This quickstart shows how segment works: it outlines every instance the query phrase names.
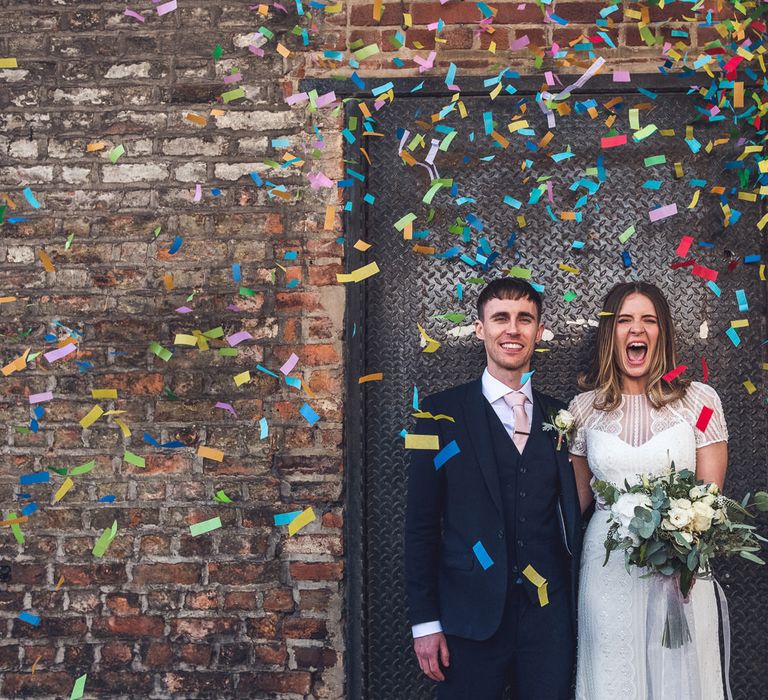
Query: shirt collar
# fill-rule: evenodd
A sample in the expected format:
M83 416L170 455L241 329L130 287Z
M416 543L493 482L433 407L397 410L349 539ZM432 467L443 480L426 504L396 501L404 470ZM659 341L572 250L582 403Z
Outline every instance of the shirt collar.
M491 375L486 366L481 379L483 396L492 404L510 392L515 391ZM530 379L522 386L520 390L528 399L533 404L532 382L532 378L528 378Z

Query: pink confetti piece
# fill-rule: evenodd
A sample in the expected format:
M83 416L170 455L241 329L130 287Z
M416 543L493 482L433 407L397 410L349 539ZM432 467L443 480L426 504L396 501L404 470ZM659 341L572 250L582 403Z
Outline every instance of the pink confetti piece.
M413 57L414 62L419 65L419 72L423 72L433 67L436 56L436 51L431 51L427 59L424 59L418 56Z
M232 414L236 418L238 417L234 409L231 404L223 402L217 402L214 407L225 410Z
M328 176L321 172L319 173L311 173L307 176L310 182L312 190L316 190L322 188L331 188L335 186L335 184Z
M280 10L286 14L288 14L288 10L282 4L275 2L274 1L273 6L273 7Z
M225 75L222 81L227 84L238 82L242 79L241 73L237 72L237 73Z
M286 98L286 103L292 106L299 103L304 102L308 100L308 96L306 92L302 92L300 93L295 93L291 95Z
M183 314L190 313L194 310L186 306L182 306L175 309L176 312L179 313Z
M334 91L331 91L322 95L321 95L316 99L315 103L318 108L324 107L334 103L337 99Z
M545 79L548 86L554 86L555 82L554 81L553 75L551 71L546 71L544 75L545 75Z
M510 50L520 50L524 48L530 44L530 39L527 34L517 38L516 38L510 42Z
M29 404L35 404L53 400L53 395L52 391L42 392L43 393L31 394L29 397Z
M660 220L677 214L678 212L676 203L672 203L649 211L649 217L650 221L655 222Z
M264 57L265 53L263 49L263 48L253 45L249 45L249 51L254 54L260 57Z
M247 331L241 331L226 337L226 339L230 347L234 347L240 343L248 340L252 339L252 335Z
M177 9L177 0L170 0L170 1L156 7L156 9L158 16L163 16Z
M285 375L288 375L296 365L299 359L295 353L292 353L286 362L280 367L280 371Z
M235 304L229 304L226 308L229 310L237 312L241 311L241 309Z
M76 351L77 347L74 343L70 343L64 346L48 352L43 355L46 361L50 363L59 360Z
M133 10L129 9L125 9L123 14L125 16L133 18L141 22L145 22L145 17L139 13Z
M193 198L193 202L198 202L201 200L202 194L202 189L201 184L196 184L195 189L195 193Z
M626 83L631 82L631 77L629 71L614 70L613 73L613 82L620 83Z

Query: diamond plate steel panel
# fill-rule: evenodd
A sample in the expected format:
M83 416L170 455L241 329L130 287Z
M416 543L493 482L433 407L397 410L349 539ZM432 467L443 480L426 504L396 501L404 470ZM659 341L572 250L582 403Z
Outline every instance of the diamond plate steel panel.
M471 117L447 121L462 132L447 153L440 153L435 162L441 177L456 177L460 196L474 197L477 202L459 207L445 190L435 197L435 219L426 225L428 207L420 201L430 181L426 168L406 166L398 159L395 139L368 138L366 146L372 161L367 178L367 192L375 196L375 206L367 206L362 233L382 271L367 282L364 318L357 319L364 333L364 372L383 372L386 380L364 387L364 601L362 606L364 681L369 699L406 700L431 697L431 684L421 675L413 655L405 608L402 556L407 457L398 433L407 425L414 384L423 395L477 377L485 364L481 345L474 337L451 335L452 323L433 316L450 311L466 312L468 325L479 286L465 285L464 302L457 300L456 283L483 272L456 260L436 260L414 253L391 223L411 210L419 215L417 227L430 230L428 243L443 251L461 242L446 229L457 216L473 211L485 224L482 232L501 255L491 270L497 274L516 263L532 270L535 281L546 284L545 321L555 336L535 358L537 388L566 400L575 393L575 372L586 366L594 341L594 330L585 319L594 319L606 290L616 282L642 278L659 284L669 297L678 329L680 357L700 380L699 357L706 356L711 372L710 382L720 393L731 432L728 490L735 496L768 484L768 433L764 401L766 385L760 341L766 337L764 292L754 267L738 266L731 274L719 274L722 298L718 299L685 269L670 270L681 235L690 234L717 246L692 250L699 262L721 269L725 247L739 255L760 252L757 205L733 201L743 216L738 225L724 230L716 198L703 192L697 207L655 224L648 221L648 210L659 204L689 202L694 192L690 178L706 179L709 184L739 186L736 178L722 168L742 150L732 143L714 149L710 157L694 157L681 138L686 125L680 120L693 112L693 98L678 94L659 95L652 112L642 112L641 121L677 131L676 139L657 134L641 143L603 152L608 179L594 198L601 206L583 208L584 223L553 221L543 206L526 207L527 224L513 248L506 247L517 211L502 203L503 194L527 201L536 177L551 177L554 213L571 208L582 192L570 192L568 186L596 165L604 124L584 114L559 120L555 140L560 151L568 144L575 155L559 164L524 147L525 138L516 135L507 151L492 147L483 134L482 111L490 108L486 98L465 98ZM768 569L735 562L719 566L719 577L729 597L733 630L732 682L735 697L757 700L764 696L763 681L768 648ZM427 120L448 102L447 98L400 98L377 117L378 130L392 135L398 127L412 128L416 114ZM751 305L751 327L742 331L742 346L734 349L724 333L731 319L739 317L734 290L744 288ZM491 106L501 132L515 113L516 98L498 98ZM417 322L443 344L436 354L421 353ZM696 124L696 136L703 144L722 136L724 127ZM536 127L537 139L546 132L546 123L533 102L525 117ZM643 158L664 153L667 165L645 168ZM617 237L633 223L638 231L623 247ZM760 392L749 397L741 383L749 376ZM580 268L578 277L556 268L561 261ZM625 248L632 256L633 268L624 270L620 256ZM659 191L640 188L649 178L663 181ZM671 163L680 161L686 176L675 180ZM700 324L709 322L710 339L699 339ZM570 250L576 238L587 244L581 253ZM528 156L535 162L525 173L519 165ZM562 297L570 289L579 295L569 304ZM472 145L466 136L473 129L478 137ZM628 94L629 103L648 100ZM478 158L495 156L489 163Z

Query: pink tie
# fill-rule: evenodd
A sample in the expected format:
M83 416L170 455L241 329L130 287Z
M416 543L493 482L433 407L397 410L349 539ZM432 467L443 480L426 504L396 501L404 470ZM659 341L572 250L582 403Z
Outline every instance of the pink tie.
M528 439L530 429L530 425L527 414L525 410L525 404L528 399L525 394L519 391L514 391L507 394L503 397L508 406L512 408L515 421L515 429L513 437L513 441L521 455Z

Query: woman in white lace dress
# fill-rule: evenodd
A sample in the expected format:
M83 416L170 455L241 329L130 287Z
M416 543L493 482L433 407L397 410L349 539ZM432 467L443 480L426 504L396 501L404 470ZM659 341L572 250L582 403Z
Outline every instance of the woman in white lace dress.
M599 322L597 346L593 368L580 382L587 391L576 396L569 407L576 419L576 431L570 446L583 511L593 500L592 477L619 485L637 482L639 473L663 473L673 459L677 468L695 470L697 478L723 486L727 462L727 432L719 396L709 385L687 381L684 375L667 383L661 377L677 366L674 347L674 332L668 304L658 288L646 283L621 283L607 294ZM623 553L615 552L603 567L608 514L599 502L585 534L581 570L578 618L577 700L646 700L650 697L646 673L646 616L650 580L625 570ZM695 639L699 692L674 700L719 700L723 697L716 602L713 582L698 580L693 587L686 610ZM695 426L704 406L714 411L704 432Z

